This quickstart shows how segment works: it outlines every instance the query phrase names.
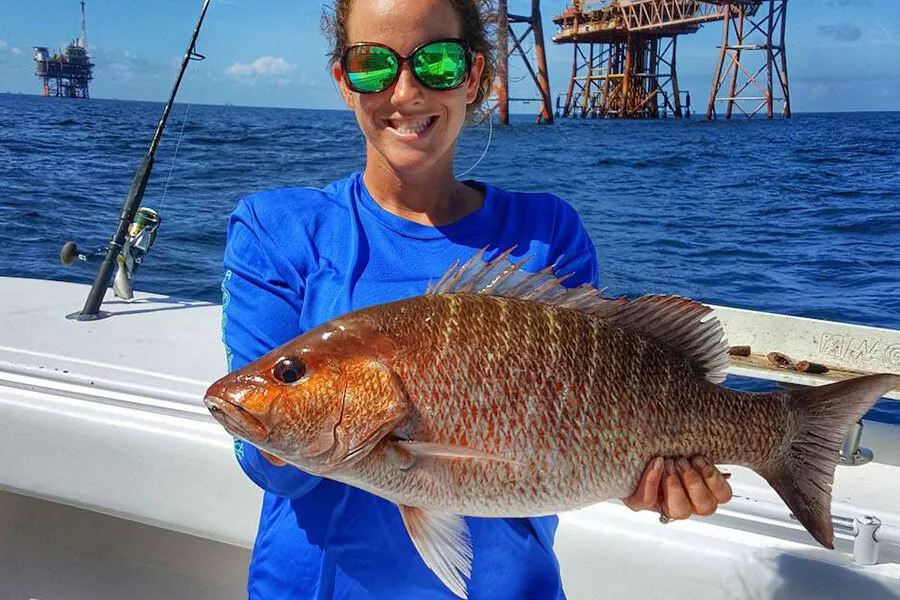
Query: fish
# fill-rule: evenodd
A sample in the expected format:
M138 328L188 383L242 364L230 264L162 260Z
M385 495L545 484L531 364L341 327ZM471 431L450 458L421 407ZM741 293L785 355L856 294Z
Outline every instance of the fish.
M464 517L535 517L568 511L633 493L647 464L655 457L704 456L714 463L746 466L764 476L815 540L832 549L834 536L830 513L832 483L846 431L884 394L900 384L900 375L879 374L793 391L750 393L723 388L730 350L722 327L704 304L678 296L648 295L633 300L607 298L591 285L567 288L551 267L532 274L521 269L527 260L511 261L512 248L488 262L483 250L463 265L455 264L425 294L356 310L320 325L211 385L203 401L213 417L233 435L305 471L365 490L397 505L409 535L424 562L457 597L466 598L474 553Z

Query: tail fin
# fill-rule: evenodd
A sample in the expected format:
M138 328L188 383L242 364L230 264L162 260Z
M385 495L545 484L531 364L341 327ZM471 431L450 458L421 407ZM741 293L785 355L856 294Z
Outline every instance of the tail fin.
M789 450L780 462L759 471L769 482L797 518L819 543L832 549L834 536L831 517L832 488L835 469L840 459L840 450L847 431L882 396L895 387L900 387L900 375L881 374L861 377L819 387L808 388L791 393L788 402L794 414L795 425Z

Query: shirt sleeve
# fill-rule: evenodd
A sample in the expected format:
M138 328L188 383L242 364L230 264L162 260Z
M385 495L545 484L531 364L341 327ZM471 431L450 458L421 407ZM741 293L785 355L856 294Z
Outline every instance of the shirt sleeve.
M296 269L283 257L276 244L259 221L251 203L244 199L232 215L229 224L224 259L222 331L229 371L237 370L300 334L299 321L304 289L303 282ZM310 475L292 466L277 467L264 458L257 448L248 443L235 439L235 454L241 467L252 481L265 490L278 495L294 498L304 495L320 482L321 478Z
M558 199L554 232L551 244L551 257L554 261L554 272L559 276L572 275L563 282L568 287L575 287L588 283L599 289L600 273L594 245L584 225L575 209L564 201Z

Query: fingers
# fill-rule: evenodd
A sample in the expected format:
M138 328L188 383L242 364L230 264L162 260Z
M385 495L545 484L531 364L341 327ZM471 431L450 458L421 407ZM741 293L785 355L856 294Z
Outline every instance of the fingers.
M704 457L698 455L690 462L686 458L670 459L655 458L645 469L634 493L622 501L633 510L659 510L662 515L672 519L688 519L693 513L704 517L713 514L719 505L729 501L732 496L732 490L727 480L729 475L724 475Z
M704 457L697 456L692 461L694 467L702 476L706 486L715 498L718 504L723 504L731 500L732 496L732 489L725 476L713 465Z
M681 483L692 506L691 512L701 516L708 516L714 513L718 505L717 499L708 486L706 481L698 470L694 468L685 458L679 458L676 462L676 466L680 476Z
M665 464L665 469L666 473L663 482L663 503L661 512L666 516L673 519L686 519L693 513L693 507L689 499L673 459L666 459Z
M635 511L646 510L655 510L659 506L660 484L663 477L664 465L664 460L661 458L656 458L645 468L638 485L633 494L627 498L623 499L624 504Z

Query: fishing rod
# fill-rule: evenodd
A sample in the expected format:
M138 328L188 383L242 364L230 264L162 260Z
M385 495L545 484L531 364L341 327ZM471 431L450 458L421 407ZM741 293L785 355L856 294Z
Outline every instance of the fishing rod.
M156 151L187 66L191 60L202 60L206 58L195 51L195 45L204 19L211 0L205 0L202 9L183 59L168 101L166 105L147 154L143 159L136 172L121 212L117 229L107 249L105 258L99 268L92 287L82 310L67 317L78 321L90 321L109 316L99 311L108 287L113 268L119 258L128 234L138 212L153 167ZM64 263L77 254L74 244L70 242L64 246L61 256ZM155 216L155 212L144 209L144 216ZM151 232L155 235L155 227L158 223L158 217Z

